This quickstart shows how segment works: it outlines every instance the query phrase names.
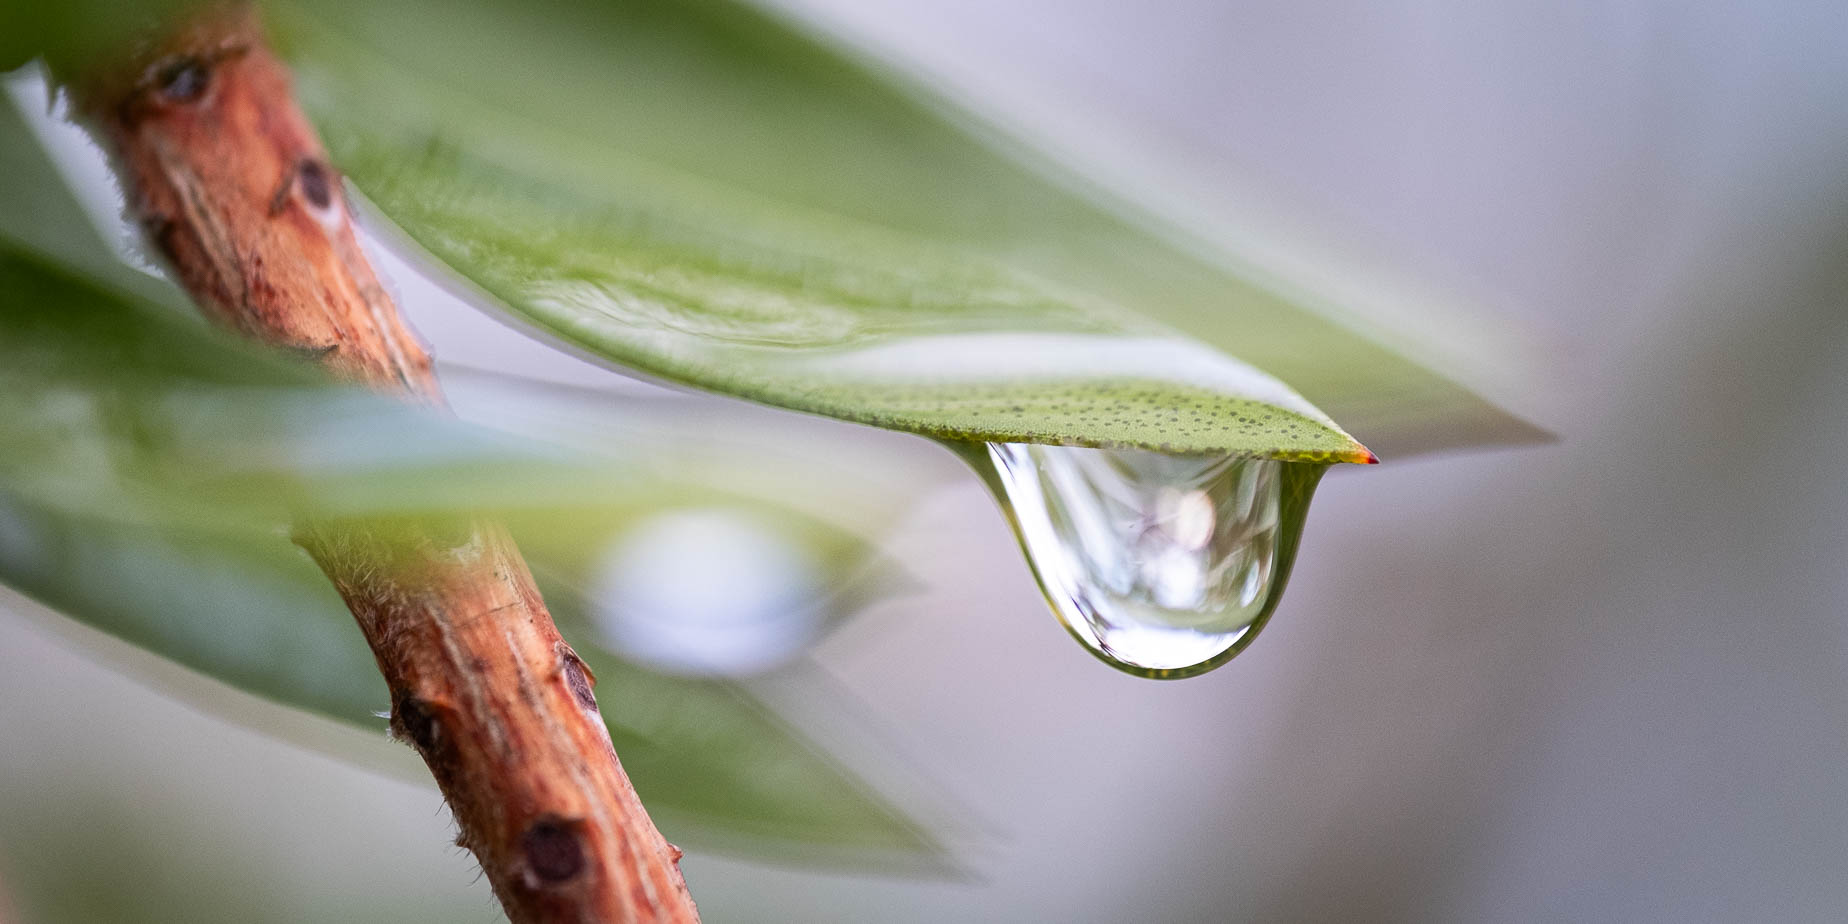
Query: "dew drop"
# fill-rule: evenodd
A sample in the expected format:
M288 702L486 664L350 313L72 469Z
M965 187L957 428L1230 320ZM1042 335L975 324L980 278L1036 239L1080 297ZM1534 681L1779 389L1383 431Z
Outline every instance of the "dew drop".
M1008 443L956 447L981 471L1008 516L1042 590L1061 622L1092 652L1119 669L1145 677L1169 679L1195 675L1219 666L1249 644L1275 608L1287 579L1310 495L1326 466L1261 459Z

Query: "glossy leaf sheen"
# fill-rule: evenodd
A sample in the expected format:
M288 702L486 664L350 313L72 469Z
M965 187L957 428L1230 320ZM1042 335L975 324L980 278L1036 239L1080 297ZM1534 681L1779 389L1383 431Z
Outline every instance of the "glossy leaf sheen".
M615 362L658 376L763 402L946 439L1052 442L1325 461L1366 461L1366 450L1278 379L1099 297L1090 281L1021 259L1040 247L1074 258L1073 236L1112 251L1114 238L1150 246L1132 232L966 137L864 72L768 20L726 4L486 4L328 3L277 9L306 102L344 170L393 222L441 260L537 326Z

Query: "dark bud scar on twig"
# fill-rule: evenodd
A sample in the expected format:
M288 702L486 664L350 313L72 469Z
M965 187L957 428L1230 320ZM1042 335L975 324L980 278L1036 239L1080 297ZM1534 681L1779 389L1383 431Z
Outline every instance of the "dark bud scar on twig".
M173 59L161 65L157 73L155 85L162 98L170 102L181 103L194 102L203 96L210 82L211 70L209 64L195 56L188 55Z
M429 703L407 694L399 698L395 712L397 723L403 734L425 754L432 754L440 741L441 733L440 721L434 709Z
M586 710L595 712L599 709L589 677L583 664L575 654L567 653L563 659L563 673L567 684L579 705Z
M551 817L536 820L522 837L522 848L526 866L535 884L558 884L572 879L582 871L585 865L583 850L575 823Z
M301 161L297 168L296 180L301 194L306 202L316 210L326 210L332 205L331 181L326 167L317 159L307 158Z

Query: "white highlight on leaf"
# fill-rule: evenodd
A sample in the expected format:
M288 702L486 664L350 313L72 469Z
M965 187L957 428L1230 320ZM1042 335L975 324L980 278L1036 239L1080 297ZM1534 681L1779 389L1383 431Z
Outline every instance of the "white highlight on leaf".
M1333 421L1284 383L1250 365L1198 343L1174 338L1064 333L1007 332L940 335L913 337L846 351L803 355L802 370L825 378L877 384L941 384L1125 378L1194 386L1230 396L1263 402L1337 429Z

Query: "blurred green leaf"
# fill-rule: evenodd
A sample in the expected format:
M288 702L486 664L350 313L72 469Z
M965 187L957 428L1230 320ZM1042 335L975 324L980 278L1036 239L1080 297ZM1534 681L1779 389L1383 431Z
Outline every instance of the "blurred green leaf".
M61 0L51 3L21 2L0 3L0 73L41 57L61 67L80 67L95 56L118 48L197 2L193 0Z
M864 71L757 14L722 3L350 3L328 0L273 10L306 102L343 170L410 237L533 324L615 362L658 376L790 408L948 439L1033 441L1265 455L1298 460L1365 461L1366 450L1277 379L1133 312L1135 301L1019 258L1046 248L1082 263L1103 255L1117 268L1128 245L1177 259L1128 226L976 142Z
M826 585L849 586L871 563L863 540L710 486L626 476L621 468L524 451L387 399L317 382L306 372L240 348L205 328L140 307L0 245L0 578L89 625L253 693L373 728L388 696L360 636L328 582L287 538L286 523L302 511L344 516L484 511L513 521L541 572L580 575L595 567L596 551L635 518L697 497L706 504L742 505L787 526L782 536L835 568ZM554 586L553 605L618 708L607 716L640 792L685 826L672 834L783 852L793 845L931 853L937 848L919 827L736 688L723 682L667 677L637 668L595 642L593 600ZM377 452L384 435L416 452Z
M0 577L9 585L86 624L248 692L349 722L381 729L373 714L389 703L389 695L366 646L328 580L283 534L230 536L220 533L133 523L30 501L0 492Z
M756 483L757 496L729 491L721 468L686 477L651 450L650 425L661 443L696 453L655 414L620 435L640 448L632 457L592 451L583 432L569 449L530 434L514 439L326 380L313 370L232 339L175 308L131 291L161 284L114 261L30 139L9 100L0 101L0 264L0 580L110 635L259 696L376 730L389 697L359 633L326 579L287 537L296 517L492 514L513 523L537 571L581 581L598 566L598 553L633 523L685 503L747 511L818 562L835 619L889 588L882 579L901 576L858 537L763 499L779 489ZM558 587L560 620L620 708L606 716L637 784L675 837L782 856L828 848L836 860L864 851L930 859L940 850L920 826L730 682L653 674L610 651L596 628L596 603L570 587Z
M786 861L811 861L862 867L909 864L942 850L928 832L861 782L846 776L825 753L803 741L796 732L742 688L725 683L644 672L600 648L578 649L598 679L597 695L604 701L621 705L610 727L615 747L658 822L671 835L715 847L748 850L775 843ZM541 569L541 587L554 614L566 632L590 623L595 603L579 587Z
M267 541L131 524L29 504L0 492L0 579L84 623L240 689L376 731L390 696L344 606L312 563L279 535ZM606 712L617 751L662 828L678 841L799 860L940 865L939 848L918 821L906 816L740 688L726 681L666 676L646 670L585 640L575 646L599 678L599 696L622 707ZM550 581L545 594L561 624L576 639L589 639L589 600Z

